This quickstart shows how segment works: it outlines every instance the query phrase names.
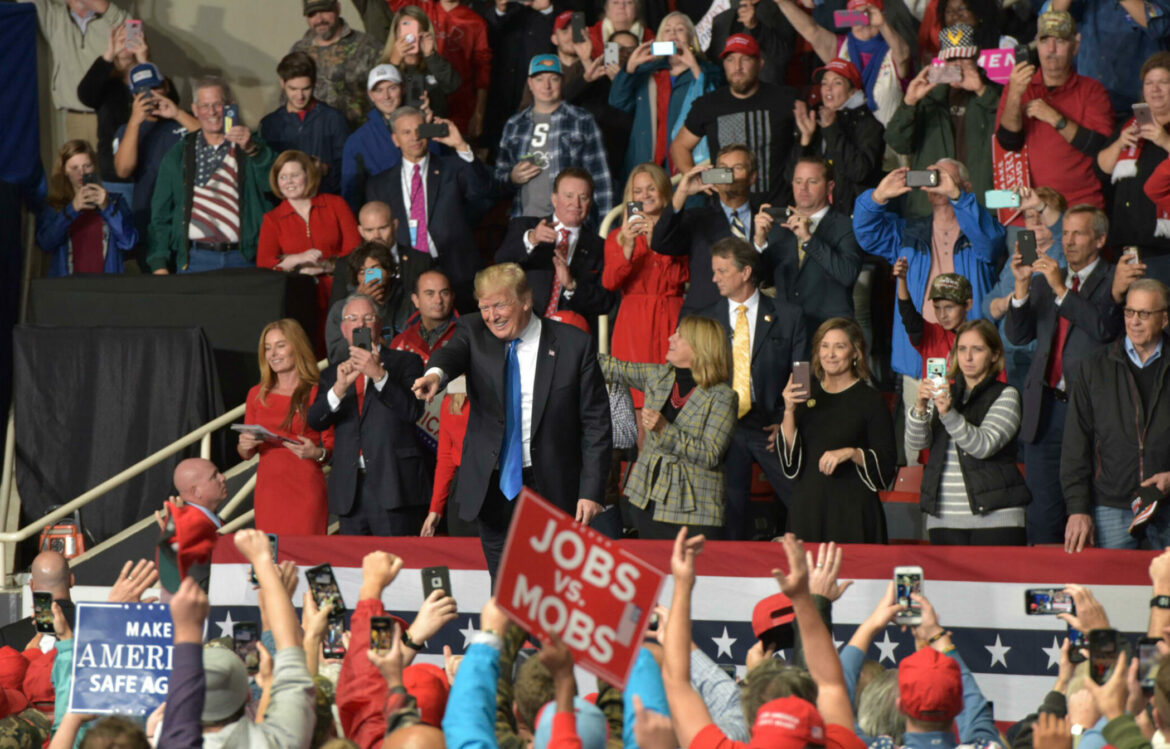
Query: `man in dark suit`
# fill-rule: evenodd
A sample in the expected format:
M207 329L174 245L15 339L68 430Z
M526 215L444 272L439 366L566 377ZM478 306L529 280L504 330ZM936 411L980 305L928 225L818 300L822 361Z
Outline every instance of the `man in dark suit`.
M755 181L757 169L756 156L745 145L727 145L719 151L714 160L716 167L731 169L733 181L728 184L711 185L702 183L702 175L710 166L695 167L686 173L676 188L671 203L666 206L651 236L650 247L663 255L690 255L690 285L680 315L699 314L719 300L720 294L711 277L711 247L719 240L732 236L747 240L750 235L756 209L750 202L750 187ZM687 207L688 198L703 192L714 197L709 205L698 207Z
M593 180L589 172L579 167L567 167L555 177L552 197L553 213L549 218L520 217L511 220L508 232L494 259L497 263L514 262L524 268L534 301L534 310L544 318L561 309L577 312L589 321L591 330L596 330L596 316L610 312L617 302L617 296L600 285L604 262L604 240L582 226L592 206Z
M601 512L612 449L611 421L606 390L590 338L579 329L533 315L533 297L522 268L511 262L489 267L477 275L475 285L481 315L464 317L448 344L432 354L426 374L413 384L417 397L431 400L448 380L466 374L468 397L474 405L467 428L466 443L477 448L464 451L453 506L463 520L477 520L488 569L494 580L520 485L527 485L585 525Z
M419 534L430 496L430 480L414 428L423 408L410 392L411 385L422 373L422 360L413 353L392 350L381 338L382 326L371 298L355 294L344 305L341 332L350 345L349 358L322 371L317 397L307 413L307 423L316 430L335 427L334 454L328 484L330 513L340 516L342 534L390 536ZM354 330L369 329L372 347L354 346Z
M1066 506L1060 483L1060 459L1070 386L1077 376L1077 366L1086 355L1118 337L1124 326L1120 303L1129 285L1145 267L1123 265L1115 275L1115 268L1099 256L1108 232L1108 220L1101 210L1083 204L1072 207L1064 214L1062 239L1068 267L1067 273L1053 260L1045 255L1025 266L1018 251L1010 261L1016 284L1005 320L1005 332L1010 341L1022 347L1035 339L1037 347L1025 381L1019 437L1025 444L1025 476L1032 500L1027 509L1028 543L1035 544L1071 543L1075 547L1091 537L1092 525L1088 515L1066 516Z
M779 300L774 301L759 292L756 270L760 262L759 254L745 241L731 237L718 241L710 250L714 282L723 299L705 310L703 315L717 321L723 326L732 346L732 386L739 396L739 419L724 461L727 493L725 532L728 540L770 539L782 525L784 503L774 503L766 517L753 518L749 511L753 461L762 467L777 497L785 501L789 483L783 475L773 447L784 409L782 393L790 374L792 362L805 359L807 348L803 318L799 307Z
M768 212L770 205L762 205L755 218L754 233L755 250L762 253L767 268L761 273L774 279L777 299L797 305L803 310L807 336L810 341L821 323L834 316L853 318L853 286L861 270L861 251L854 236L851 217L830 206L829 199L834 186L832 166L820 156L801 157L796 165L792 182L794 203L785 221L781 222Z
M448 120L437 118L433 122L448 125L449 135L433 140L454 149L455 155L436 156L429 153L430 139L418 135L419 127L425 123L423 113L412 107L401 107L389 117L393 141L402 150L402 162L368 180L366 200L386 202L399 220L396 236L398 245L430 254L449 277L455 289L457 307L465 312L473 309L472 282L481 261L473 230L476 217L469 206L481 203L489 198L492 188L491 174L487 167L477 159L456 126Z

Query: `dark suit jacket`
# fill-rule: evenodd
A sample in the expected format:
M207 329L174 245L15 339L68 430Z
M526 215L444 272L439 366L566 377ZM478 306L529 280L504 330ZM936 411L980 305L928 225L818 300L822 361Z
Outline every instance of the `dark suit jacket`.
M330 411L327 394L336 382L337 365L333 364L322 372L317 397L307 413L307 423L314 429L335 428L334 453L328 485L330 513L341 516L348 515L356 502L359 450L364 457L367 483L378 488L383 508L387 510L429 504L431 483L415 432L415 421L422 415L423 405L412 393L410 388L423 371L421 358L412 353L392 350L384 343L380 350L380 359L390 378L379 392L370 381L364 389L364 400L359 414L355 382L344 395L336 412Z
M604 260L604 240L584 226L580 231L570 266L570 271L577 284L571 299L561 294L559 309L570 310L583 315L589 322L592 330L596 330L597 315L611 313L618 302L618 295L604 288L601 283ZM495 263L516 262L525 269L528 282L533 294L535 312L542 314L549 300L555 275L553 260L554 245L550 243L537 244L530 255L524 246L523 235L541 221L535 217L520 217L510 221L509 228L504 240L495 255Z
M487 167L477 159L469 163L456 155L438 156L430 154L426 176L427 228L434 242L439 264L456 286L469 284L482 265L467 205L485 200L492 191L491 175ZM402 175L405 162L369 178L366 191L366 202L378 200L388 204L398 222L397 242L400 247L412 247L408 214L402 192Z
M1114 266L1101 259L1077 294L1069 291L1059 308L1055 303L1055 296L1043 275L1037 274L1031 278L1028 299L1019 308L1009 304L1004 328L1009 341L1022 346L1035 339L1037 346L1025 381L1019 437L1027 442L1036 442L1041 419L1042 390L1045 386L1045 377L1058 323L1058 315L1066 317L1070 324L1063 352L1062 366L1067 390L1071 387L1070 378L1075 378L1077 366L1088 354L1115 339L1125 327L1120 306L1114 303L1111 294Z
M796 235L778 224L773 225L763 257L765 268L760 277L771 277L776 289L776 298L797 305L803 309L808 340L812 339L817 327L826 320L834 316L854 317L853 286L861 269L861 251L854 236L850 217L831 208L818 225L805 249L807 255L803 266L799 265Z
M612 450L611 420L606 389L589 336L570 325L542 319L537 367L535 375L530 446L535 485L533 489L570 515L575 514L578 499L583 498L603 503ZM449 379L466 374L469 401L473 403L464 444L476 446L464 451L455 492L455 505L462 519L471 520L478 516L488 490L491 475L497 466L505 430L504 384L506 344L488 329L480 315L464 317L447 345L433 353L427 366L440 368Z
M713 244L721 239L732 236L730 225L722 208L716 200L711 204L695 209L685 208L680 212L675 212L672 204L668 203L654 229L649 243L653 251L675 256L690 255L690 283L681 314L698 314L719 301L721 297L713 281L710 249ZM750 238L751 227L750 223L745 228ZM757 209L754 204L751 212L753 219Z
M752 409L743 418L758 426L780 423L784 408L782 392L787 383L793 361L805 360L808 348L802 312L798 306L770 298L760 294L755 327L752 334L751 375ZM730 314L731 302L725 298L703 311L703 316L716 320L722 325L730 343L733 336Z

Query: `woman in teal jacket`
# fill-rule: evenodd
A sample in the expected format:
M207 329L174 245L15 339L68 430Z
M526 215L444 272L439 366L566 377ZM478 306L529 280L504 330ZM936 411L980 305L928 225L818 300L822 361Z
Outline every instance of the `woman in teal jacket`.
M678 54L667 56L653 56L651 42L643 43L634 50L629 59L613 79L609 96L609 105L634 115L634 125L625 160L625 170L627 174L639 163L651 162L665 167L670 174L675 171L669 163L669 145L683 124L694 100L724 84L723 72L720 66L707 60L699 47L693 23L682 12L671 12L659 25L656 42L674 42ZM706 143L701 141L694 154L696 162L707 158ZM665 111L665 123L661 115Z

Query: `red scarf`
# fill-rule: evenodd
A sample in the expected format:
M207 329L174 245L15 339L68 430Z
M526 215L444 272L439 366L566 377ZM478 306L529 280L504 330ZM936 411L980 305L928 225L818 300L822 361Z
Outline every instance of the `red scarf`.
M1146 142L1144 138L1139 137L1136 143L1133 147L1123 149L1119 155L1111 176L1111 183L1115 184L1120 180L1138 176L1137 162ZM1170 211L1155 205L1157 215L1155 237L1170 237ZM1131 117L1125 125L1122 131L1137 127L1136 119Z
M69 233L72 258L72 273L104 273L104 251L105 247L102 216L95 210L84 210L78 214L76 219L70 224Z

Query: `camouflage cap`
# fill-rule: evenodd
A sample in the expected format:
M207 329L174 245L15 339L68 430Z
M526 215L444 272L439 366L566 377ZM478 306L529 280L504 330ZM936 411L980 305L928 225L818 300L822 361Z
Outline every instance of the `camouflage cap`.
M1038 18L1036 39L1041 40L1047 37L1054 37L1067 40L1074 38L1076 34L1076 27L1074 19L1067 11L1055 11L1051 10L1041 14Z
M945 273L937 276L932 283L928 295L928 300L946 300L960 304L964 304L973 299L972 287L970 281L962 275L955 273Z
M33 707L0 720L0 749L39 749L50 736L52 719Z

